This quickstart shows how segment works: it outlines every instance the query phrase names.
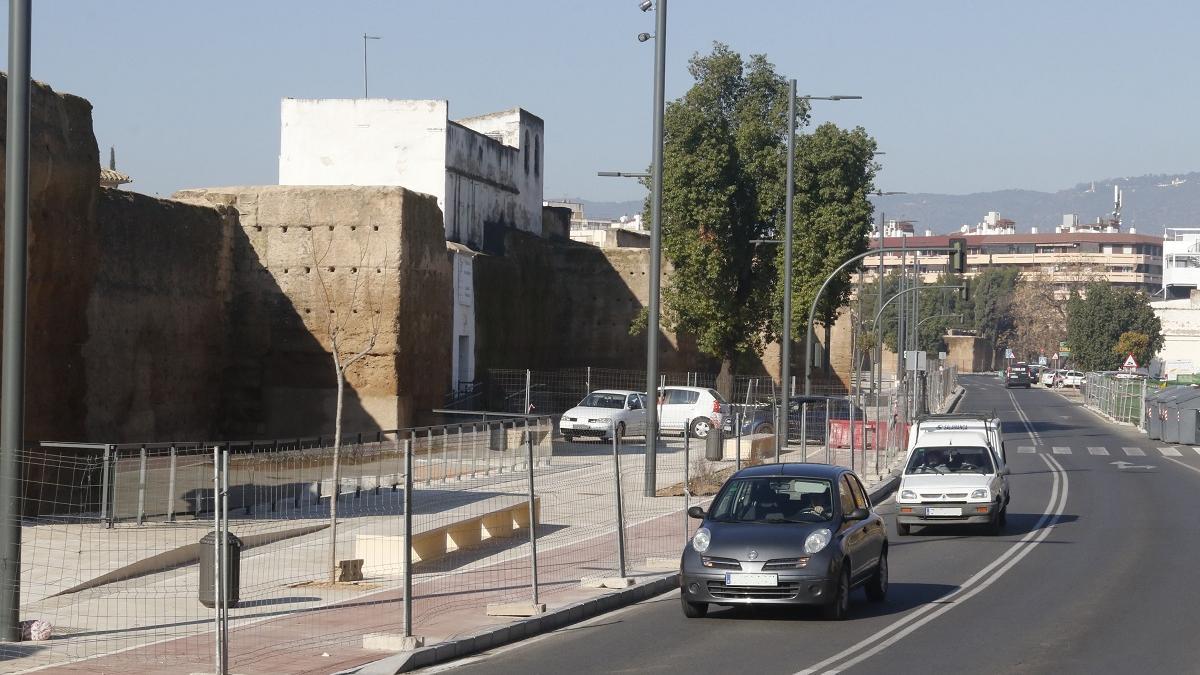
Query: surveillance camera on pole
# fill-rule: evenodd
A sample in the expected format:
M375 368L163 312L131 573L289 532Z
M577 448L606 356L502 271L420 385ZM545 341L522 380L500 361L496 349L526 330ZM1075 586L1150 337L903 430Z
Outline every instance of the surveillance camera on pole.
M644 12L650 11L653 7L653 3L649 0L644 0L639 3L639 8Z

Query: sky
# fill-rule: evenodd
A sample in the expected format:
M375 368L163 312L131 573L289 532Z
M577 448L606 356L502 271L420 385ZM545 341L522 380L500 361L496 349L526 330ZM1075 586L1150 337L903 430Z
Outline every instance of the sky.
M278 182L280 99L362 97L364 31L383 38L368 44L371 97L449 100L452 119L520 106L545 119L545 196L612 200L641 199L644 190L633 180L596 177L598 170L644 170L651 159L653 42L638 43L638 32L654 32L654 12L639 12L637 0L500 0L286 1L36 0L33 13L33 77L92 102L95 131L103 162L115 145L118 168L134 177L133 190L165 197L181 188ZM1200 143L1194 120L1200 97L1196 83L1195 27L1200 24L1200 4L1169 1L1008 0L1004 2L825 0L668 0L666 94L678 98L691 84L686 61L721 40L743 54L765 53L783 75L797 79L801 95L861 94L863 101L814 102L812 122L865 127L883 150L879 189L954 194L1014 188L1054 191L1094 178L1195 171Z

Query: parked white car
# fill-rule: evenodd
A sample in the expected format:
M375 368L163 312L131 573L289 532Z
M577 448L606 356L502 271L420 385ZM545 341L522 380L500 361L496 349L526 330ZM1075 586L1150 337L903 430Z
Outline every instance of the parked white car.
M1001 456L991 445L988 432L981 429L939 430L919 434L917 445L909 450L897 494L897 531L900 536L908 535L912 526L928 526L974 524L986 525L989 534L999 534L1006 525L1006 514L1009 501L1008 470Z
M701 387L679 386L668 386L659 390L660 394L658 411L659 427L661 431L675 431L683 433L689 426L692 436L705 439L712 428L722 428L724 421L724 410L727 403L717 390Z
M1085 375L1083 372L1074 370L1069 370L1061 373L1060 386L1065 387L1081 387L1085 380Z
M626 390L598 390L589 394L576 406L565 412L560 421L560 430L565 440L570 441L582 436L597 437L605 441L610 440L614 431L618 438L628 435L644 436L646 432L646 396L642 393Z
M1048 388L1053 386L1057 377L1061 375L1064 371L1060 370L1052 370L1048 369L1043 371L1039 380L1040 384Z

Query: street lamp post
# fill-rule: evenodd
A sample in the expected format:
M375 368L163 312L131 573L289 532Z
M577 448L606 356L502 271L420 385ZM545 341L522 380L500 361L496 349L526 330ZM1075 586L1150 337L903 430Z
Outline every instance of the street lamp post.
M644 496L656 497L656 456L658 433L658 343L659 339L662 224L661 216L662 204L664 137L663 122L665 103L665 56L667 17L667 0L656 0L655 67L654 87L652 193L650 258L649 265L649 306L647 326L647 358L646 391L652 404L647 411L647 421L645 460ZM644 3L638 6L644 11L648 9Z
M364 93L364 98L368 98L368 72L367 49L367 40L378 40L382 38L379 36L372 36L364 33L362 34L363 44L363 57Z

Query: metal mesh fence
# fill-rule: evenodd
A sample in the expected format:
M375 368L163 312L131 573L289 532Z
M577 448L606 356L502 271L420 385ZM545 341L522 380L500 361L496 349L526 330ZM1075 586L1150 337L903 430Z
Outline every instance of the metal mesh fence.
M1149 384L1145 378L1122 377L1115 373L1087 372L1081 390L1085 405L1117 422L1130 424L1145 429L1145 401Z

